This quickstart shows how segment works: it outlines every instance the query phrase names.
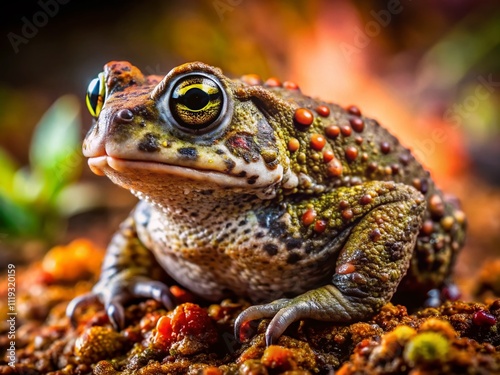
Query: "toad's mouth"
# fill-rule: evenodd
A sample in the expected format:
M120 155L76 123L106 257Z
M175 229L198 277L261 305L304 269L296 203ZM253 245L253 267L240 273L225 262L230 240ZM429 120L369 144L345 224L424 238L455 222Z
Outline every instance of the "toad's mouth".
M236 187L257 188L261 187L258 182L250 184L245 176L237 176L214 170L203 170L190 167L174 165L153 161L123 159L114 157L107 155L102 156L90 157L88 161L89 166L93 173L102 176L106 175L106 171L112 170L121 174L129 174L133 172L147 172L161 175L184 178L191 180L207 183L213 183L225 187Z

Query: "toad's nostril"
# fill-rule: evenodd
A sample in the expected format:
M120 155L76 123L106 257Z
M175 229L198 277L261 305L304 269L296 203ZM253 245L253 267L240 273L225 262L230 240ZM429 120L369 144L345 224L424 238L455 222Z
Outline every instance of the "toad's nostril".
M122 109L116 115L118 120L122 122L131 122L134 116L132 112L128 109Z

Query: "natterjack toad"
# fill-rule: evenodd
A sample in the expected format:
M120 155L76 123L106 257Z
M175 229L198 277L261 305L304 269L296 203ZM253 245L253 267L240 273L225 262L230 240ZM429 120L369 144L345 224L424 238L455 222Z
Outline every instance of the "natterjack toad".
M253 74L235 80L225 77L219 69L198 62L181 65L163 77L145 76L128 62L110 62L89 87L87 103L95 120L82 147L92 170L134 193L141 200L111 241L104 263L100 280L89 294L73 300L66 311L72 318L78 306L97 300L103 303L113 324L118 327L125 325L123 304L132 297L155 298L171 309L175 303L166 284L154 278L152 270L159 265L177 283L207 300L219 300L228 294L246 297L258 304L242 312L235 324L236 332L247 321L271 317L266 334L267 344L274 342L293 321L306 318L338 322L349 322L369 318L391 299L396 290L422 295L447 283L456 256L464 241L465 217L435 186L428 173L400 143L374 120L362 116L357 106L345 108L303 95L297 85L272 78L264 82Z

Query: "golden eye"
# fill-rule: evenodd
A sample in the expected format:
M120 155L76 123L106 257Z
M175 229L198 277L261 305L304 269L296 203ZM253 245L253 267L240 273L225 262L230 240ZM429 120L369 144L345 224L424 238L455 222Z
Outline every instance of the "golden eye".
M90 83L87 90L86 99L86 103L89 111L93 117L97 118L102 108L105 99L106 89L104 79L104 74L100 73L97 78L93 79Z
M207 130L220 123L221 114L224 107L224 101L225 97L221 88L216 81L208 77L201 75L189 75L178 80L172 90L170 95L169 102L170 111L173 117L180 127L184 128L191 131L198 131Z

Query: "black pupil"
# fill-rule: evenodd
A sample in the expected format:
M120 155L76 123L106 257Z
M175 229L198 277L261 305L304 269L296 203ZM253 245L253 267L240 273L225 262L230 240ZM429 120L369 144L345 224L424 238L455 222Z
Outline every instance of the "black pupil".
M191 88L183 95L182 100L184 105L188 108L192 110L199 110L203 108L208 104L210 99L210 95L204 91L198 88Z
M94 110L97 106L99 97L100 87L99 88L100 85L98 81L88 93L89 101L93 109L94 107Z

